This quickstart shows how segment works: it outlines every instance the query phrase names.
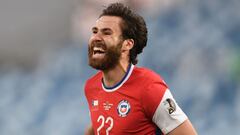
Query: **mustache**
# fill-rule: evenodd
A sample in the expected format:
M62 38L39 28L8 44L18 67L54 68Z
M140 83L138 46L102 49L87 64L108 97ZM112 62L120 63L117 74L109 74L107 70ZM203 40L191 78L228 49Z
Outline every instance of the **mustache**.
M90 44L90 48L93 49L95 47L101 48L105 50L107 49L107 48L106 44L102 41L94 41Z

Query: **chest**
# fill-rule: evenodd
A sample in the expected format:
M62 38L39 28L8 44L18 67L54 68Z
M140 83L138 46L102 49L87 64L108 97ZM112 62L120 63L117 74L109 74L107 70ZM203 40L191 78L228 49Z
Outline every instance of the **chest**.
M117 91L113 92L109 92L101 91L101 90L93 92L89 100L91 102L90 109L91 117L93 126L97 135L98 133L107 134L107 132L114 134L119 133L120 133L124 134L138 132L144 128L146 128L146 126L150 126L151 128L151 122L145 115L144 111L142 107L142 103L140 93L140 89L137 90L139 91L128 89L120 89Z

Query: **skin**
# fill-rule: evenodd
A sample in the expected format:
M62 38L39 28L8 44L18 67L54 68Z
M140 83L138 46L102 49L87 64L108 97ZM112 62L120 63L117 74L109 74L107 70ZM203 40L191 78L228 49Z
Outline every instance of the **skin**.
M122 32L121 31L120 24L122 20L120 17L110 16L103 16L96 21L96 25L92 28L92 34L89 40L89 44L90 44L94 41L103 41L108 45L117 45L117 43L121 40L121 36ZM103 78L104 82L107 87L111 87L113 86L121 80L124 76L127 70L128 65L130 64L129 61L129 54L134 44L134 40L130 39L127 39L122 42L121 55L120 59L117 65L113 68L109 70L105 70L101 72L103 72ZM186 120L180 125L169 133L167 134L170 135L195 135L197 134L194 128L189 120ZM87 129L85 133L85 135L94 135L94 131L92 125L90 125ZM101 60L102 57L97 58Z
M120 24L122 20L121 18L113 16L103 16L97 20L96 24L92 29L93 32L90 38L89 43L90 44L94 41L103 41L108 45L110 46L115 45L120 42L121 38L121 33ZM121 51L121 56L119 61L117 65L113 69L109 70L104 70L103 73L103 79L106 86L109 87L113 86L121 80L124 76L127 70L127 68L129 64L129 54L130 50L133 46L134 42L132 39L127 39L123 41Z

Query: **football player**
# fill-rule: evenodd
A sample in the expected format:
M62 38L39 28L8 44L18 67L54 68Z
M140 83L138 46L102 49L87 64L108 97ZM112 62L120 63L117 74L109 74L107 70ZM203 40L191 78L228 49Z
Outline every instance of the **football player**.
M139 15L134 12L128 7L120 3L113 3L108 6L102 13L97 20L95 26L92 27L92 34L89 40L88 50L89 64L92 68L99 70L99 72L86 81L85 92L89 107L91 119L91 124L85 134L90 135L153 135L163 133L161 134L178 135L193 135L197 134L189 119L177 104L164 80L157 74L149 69L137 67L137 55L141 53L147 44L147 28L144 19Z

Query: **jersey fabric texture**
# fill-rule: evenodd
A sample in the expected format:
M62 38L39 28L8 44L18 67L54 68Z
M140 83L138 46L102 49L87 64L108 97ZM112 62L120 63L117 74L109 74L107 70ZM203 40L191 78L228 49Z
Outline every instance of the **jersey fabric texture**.
M169 90L167 85L159 75L150 70L146 68L140 68L133 65L129 65L127 72L123 78L119 83L112 87L106 87L103 82L103 73L99 72L88 80L87 81L85 87L85 93L88 103L90 112L91 120L95 135L156 135L156 129L158 128L165 134L166 134L173 130L187 119L187 117L177 104Z

